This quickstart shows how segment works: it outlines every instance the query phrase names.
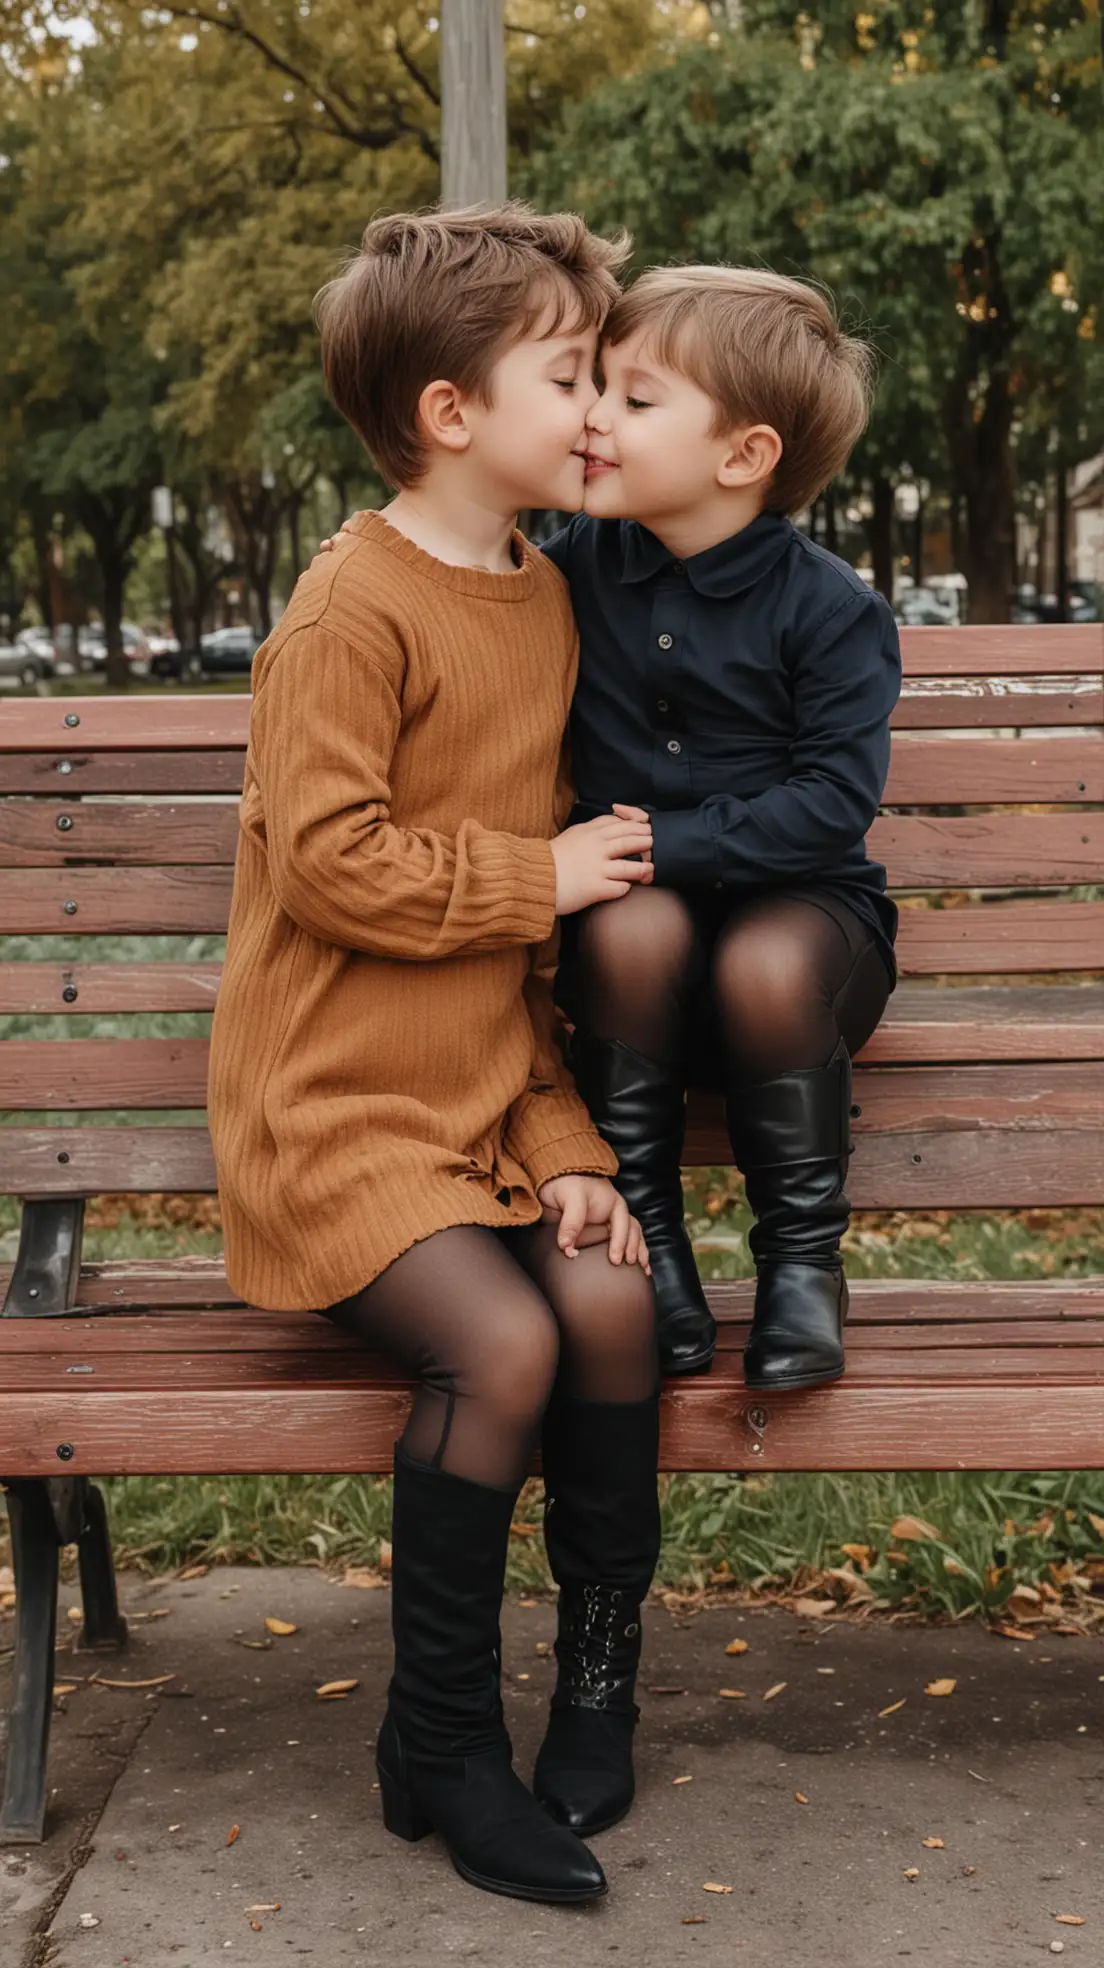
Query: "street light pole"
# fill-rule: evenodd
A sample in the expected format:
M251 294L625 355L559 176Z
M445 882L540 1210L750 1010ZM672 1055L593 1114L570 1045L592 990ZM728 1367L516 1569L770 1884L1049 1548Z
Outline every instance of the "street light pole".
M442 149L442 202L448 206L503 202L507 195L506 92L503 0L443 0L441 22Z

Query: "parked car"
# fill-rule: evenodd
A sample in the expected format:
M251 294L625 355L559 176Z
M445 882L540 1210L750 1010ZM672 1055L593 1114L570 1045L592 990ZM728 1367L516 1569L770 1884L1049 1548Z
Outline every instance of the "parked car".
M924 586L902 590L893 608L898 623L905 626L952 626L958 623L958 608L954 597Z
M0 643L0 679L30 687L53 673L53 665L42 654L18 641L14 643Z
M254 654L262 640L247 626L233 626L203 634L198 648L160 652L154 656L152 666L154 674L193 680L209 677L250 674Z
M1010 618L1014 624L1055 623L1059 620L1058 596L1053 593L1040 595L1032 584L1023 584L1012 592ZM1069 582L1067 590L1066 622L1071 623L1094 623L1104 620L1104 595L1100 584L1089 580L1075 579Z
M107 644L105 629L99 624L82 627L78 633L78 655L82 669L105 670L107 662ZM124 622L122 626L123 648L132 674L140 677L150 673L150 650L147 636L137 625Z

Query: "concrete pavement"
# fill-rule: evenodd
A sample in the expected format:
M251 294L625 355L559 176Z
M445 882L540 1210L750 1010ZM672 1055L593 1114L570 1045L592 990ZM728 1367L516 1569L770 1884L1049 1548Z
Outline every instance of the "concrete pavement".
M42 1849L0 1851L1 1968L204 1968L244 1961L261 1968L431 1968L453 1960L548 1968L693 1963L699 1968L880 1968L885 1964L1010 1968L1063 1954L1071 1964L1103 1961L1104 1645L1050 1634L1019 1646L972 1627L915 1628L804 1622L780 1611L650 1612L643 1682L639 1802L629 1821L594 1842L611 1881L607 1902L564 1912L487 1897L460 1882L434 1839L410 1848L382 1832L371 1754L389 1663L388 1592L350 1589L314 1571L232 1568L189 1581L121 1580L134 1640L124 1656L60 1656L59 1679L80 1685L60 1701L53 1734L51 1835ZM532 1763L551 1680L552 1607L511 1603L505 1621L507 1705L523 1770ZM359 1683L345 1699L319 1699L317 1687L344 1678ZM172 1675L155 1688L108 1689L83 1676L136 1683ZM61 1633L70 1646L72 1588L63 1588ZM296 1626L289 1636L266 1632L266 1616ZM948 1697L923 1692L940 1678L957 1683Z

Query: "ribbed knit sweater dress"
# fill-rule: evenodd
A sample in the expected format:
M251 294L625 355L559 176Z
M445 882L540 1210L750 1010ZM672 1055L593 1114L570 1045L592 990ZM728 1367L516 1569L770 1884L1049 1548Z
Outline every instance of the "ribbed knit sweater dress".
M411 1245L450 1225L522 1226L540 1218L537 1186L564 1172L614 1173L617 1164L592 1125L555 1046L549 944L555 925L555 869L549 845L571 802L559 764L578 655L567 590L559 572L517 535L518 569L502 574L451 566L425 553L375 512L365 512L300 579L282 623L258 652L226 963L213 1024L209 1100L231 1286L248 1301L270 1309L320 1309L364 1287Z

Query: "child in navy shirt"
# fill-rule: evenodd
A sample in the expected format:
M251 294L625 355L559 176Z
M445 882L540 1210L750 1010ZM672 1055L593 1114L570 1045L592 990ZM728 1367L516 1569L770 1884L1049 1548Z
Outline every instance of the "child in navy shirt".
M546 548L568 579L582 643L571 729L577 822L621 806L646 810L653 829L654 882L566 921L558 995L575 1028L571 1058L578 1087L619 1162L618 1186L645 1230L656 1287L662 1363L668 1373L700 1372L711 1360L716 1336L684 1228L679 1168L687 1084L722 1087L732 1147L756 1219L750 1240L759 1278L745 1370L749 1387L798 1389L834 1379L843 1372L842 1327L848 1305L839 1244L846 1227L852 1056L874 1032L894 984L895 909L863 841L881 799L889 761L889 719L901 687L898 635L886 600L790 522L842 467L869 414L870 350L841 331L831 305L817 288L766 271L689 266L646 273L615 306L603 334L602 395L588 417L585 509Z

